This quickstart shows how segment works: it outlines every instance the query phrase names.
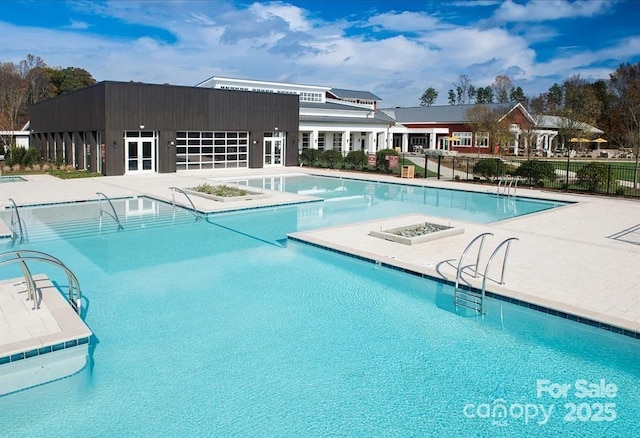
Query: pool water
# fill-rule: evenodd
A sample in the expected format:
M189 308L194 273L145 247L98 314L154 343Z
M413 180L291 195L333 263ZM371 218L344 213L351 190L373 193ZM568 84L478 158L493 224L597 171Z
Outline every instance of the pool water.
M267 209L247 213L213 215L197 223L188 212L171 213L166 205L145 200L141 210L151 212L124 219L125 232L110 231L105 222L98 233L88 218L80 224L94 230L56 238L45 216L72 221L72 215L34 209L30 213L32 240L20 248L44 250L64 261L76 273L84 292L85 321L95 334L87 367L74 376L0 398L0 428L5 436L367 436L632 436L640 411L640 351L636 340L491 299L484 319L456 314L451 287L303 244L280 242L281 231L298 222L307 206ZM581 382L610 385L606 397L593 393L582 399ZM61 274L44 266L42 270L60 285L67 284ZM565 398L554 398L556 385L571 384ZM129 201L116 201L116 207L121 213ZM542 408L552 413L543 424ZM506 406L506 416L500 416L499 406ZM495 408L487 417L485 405ZM46 225L50 233L39 233Z
M19 176L0 176L0 183L20 182L26 181L25 179Z
M328 211L329 218L334 221L341 217L351 222L373 219L386 216L419 213L456 220L461 220L479 223L488 223L546 210L565 205L565 202L551 201L521 197L498 196L494 194L379 182L306 175L284 176L238 180L229 180L228 183L313 196L324 200L322 207Z

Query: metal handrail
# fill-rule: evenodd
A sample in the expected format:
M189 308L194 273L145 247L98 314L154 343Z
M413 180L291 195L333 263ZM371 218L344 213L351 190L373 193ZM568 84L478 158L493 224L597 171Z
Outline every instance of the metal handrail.
M37 300L37 290L35 283L26 263L30 260L52 264L63 269L68 279L69 284L68 301L79 315L81 311L81 303L82 295L79 283L74 273L62 262L58 259L46 253L28 250L18 250L16 251L11 251L0 254L0 267L13 263L20 263L25 277L30 298L35 300L34 309L39 308L39 304ZM11 255L16 257L3 260L1 259Z
M192 211L196 219L196 221L201 220L203 219L202 215L199 213L191 199L187 193L183 190L179 188L175 187L169 187L169 188L172 192L172 205L175 211L176 204L175 201L175 193L176 191L184 195L188 201L191 206Z
M99 204L99 211L100 219L102 219L103 212L107 214L112 217L117 224L118 225L117 230L120 231L124 230L123 226L122 226L116 211L109 197L100 191L95 193L100 196L98 200ZM112 213L103 209L101 202L103 196L110 206L112 211Z
M455 285L456 293L459 287L459 281L462 275L463 263L464 258L467 253L476 241L480 240L480 244L477 255L475 265L474 278L477 278L478 267L482 250L486 236L494 234L490 232L486 232L480 234L473 239L472 239L463 252L459 260L457 269Z
M506 244L506 246L501 273L499 284L502 285L504 284L504 275L511 242L519 239L515 237L511 237L501 242L495 249L489 258L487 264L485 268L484 276L482 284L481 307L481 312L484 301L486 290L486 282L488 271L490 267L491 263L494 258L498 253L502 247Z
M19 213L18 208L15 202L12 198L8 198L11 204L11 224L12 236L12 240L14 243L17 237L14 228L15 224L17 223L19 227L20 235L20 243L24 243L24 233L22 225L22 221ZM14 216L14 210L15 212L15 219Z

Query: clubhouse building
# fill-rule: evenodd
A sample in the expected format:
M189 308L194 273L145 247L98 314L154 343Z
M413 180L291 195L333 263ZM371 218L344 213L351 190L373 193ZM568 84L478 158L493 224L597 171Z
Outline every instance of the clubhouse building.
M369 92L310 85L216 77L212 77L193 87L123 82L102 82L31 106L30 144L41 152L44 160L65 162L77 168L110 175L152 173L231 168L257 168L297 166L299 154L305 149L338 150L344 155L353 150L361 150L371 153L381 149L395 148L403 152L432 153L494 153L489 133L475 132L467 125L467 105L396 108L379 108L382 99ZM537 123L521 104L489 104L492 110L500 110L501 122L508 124L513 140L509 152L519 155L528 147L523 135ZM536 150L551 149L557 130L546 127L531 143Z

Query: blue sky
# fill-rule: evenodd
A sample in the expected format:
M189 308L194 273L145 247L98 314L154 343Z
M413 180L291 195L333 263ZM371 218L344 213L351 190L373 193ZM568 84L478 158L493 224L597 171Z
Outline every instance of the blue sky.
M439 91L438 103L446 104L447 92L462 74L467 75L475 86L489 86L498 74L506 74L529 95L534 96L576 73L589 80L606 79L620 63L640 61L640 1L539 0L535 1L395 1L301 0L266 2L234 1L65 1L6 1L0 1L0 62L19 62L30 53L41 57L51 67L84 67L98 80L132 81L194 85L212 76L223 76L328 86L369 91L383 98L382 106L415 106L426 88L432 87Z

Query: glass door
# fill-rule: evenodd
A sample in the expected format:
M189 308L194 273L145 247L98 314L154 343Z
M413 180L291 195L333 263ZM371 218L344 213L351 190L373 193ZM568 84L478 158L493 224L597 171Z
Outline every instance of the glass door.
M282 160L284 141L283 137L264 137L264 167L275 166L283 166Z
M155 137L153 133L143 132L138 133L128 132L125 139L126 167L126 173L155 172Z

